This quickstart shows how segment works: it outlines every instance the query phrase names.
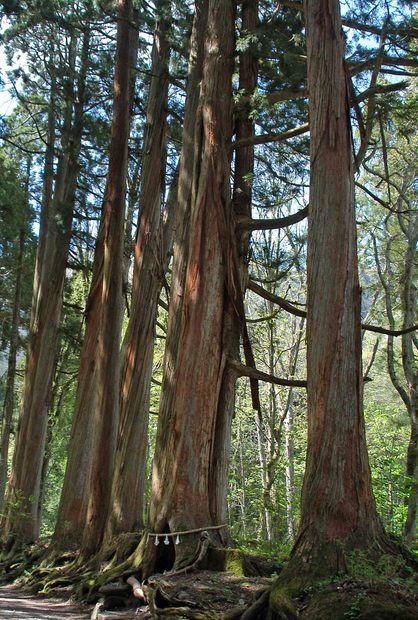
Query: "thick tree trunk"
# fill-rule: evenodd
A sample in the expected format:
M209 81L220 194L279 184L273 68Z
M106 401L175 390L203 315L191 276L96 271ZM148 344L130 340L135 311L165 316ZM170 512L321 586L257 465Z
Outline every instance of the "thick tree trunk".
M301 525L286 573L301 577L334 574L345 568L344 551L357 547L368 549L382 534L372 492L363 418L362 397L360 306L360 290L358 281L351 134L349 120L349 103L344 62L344 48L338 0L306 1L305 6L310 104L311 150L311 178L308 241L308 309L307 332L308 410L308 449L301 508Z
M110 511L106 531L106 540L111 540L115 534L139 530L143 525L145 476L148 441L147 437L152 365L158 302L169 260L171 241L163 238L162 231L163 217L161 213L161 200L164 192L166 119L167 113L169 47L166 35L169 25L165 18L168 3L164 0L156 9L164 16L158 21L155 32L152 59L152 74L148 102L147 121L144 138L141 183L140 208L140 221L135 247L135 259L130 317L123 347L123 361L121 387L119 436L116 454ZM176 203L172 198L167 208L174 209ZM166 236L171 237L173 231L165 229Z
M153 471L150 525L154 532L180 531L221 525L222 514L216 513L208 491L211 487L213 456L216 450L216 433L219 397L226 366L222 343L226 290L227 266L224 257L231 225L230 176L229 146L232 134L232 74L234 63L234 3L229 0L210 0L208 4L208 16L199 118L203 134L197 131L194 138L203 139L195 163L195 190L191 204L190 225L186 251L186 274L182 304L173 298L170 307L170 319L177 324L169 330ZM190 533L184 536L180 544L175 546L175 558L170 544L167 558L160 558L170 568L173 563L176 568L193 560L199 535ZM150 554L154 556L144 568L144 573L151 572L159 560L147 544ZM170 368L175 346L174 369ZM182 274L178 272L172 276L179 278L182 284ZM185 143L190 140L190 135L184 134ZM179 335L178 341L172 339L175 332Z
M98 333L97 399L94 417L95 430L93 444L93 457L90 481L90 494L82 543L82 554L86 557L97 551L102 541L109 506L119 417L120 356L119 355L122 305L123 261L123 244L126 184L130 111L130 54L132 6L131 0L119 0L118 9L117 49L116 53L112 126L107 189L104 207L103 246L103 281L101 289L100 323Z
M69 442L66 468L54 535L54 542L76 547L80 545L86 520L87 507L89 499L89 485L93 454L94 426L94 413L96 409L97 389L97 371L98 339L101 309L103 277L103 259L104 209L103 207L99 230L96 239L91 281L85 311L85 333L83 341L71 433ZM135 74L131 67L135 67L138 48L138 32L136 27L132 27L130 33L131 70L130 93L130 104L131 110L134 94ZM124 283L130 266L130 257L125 255ZM131 229L130 219L125 230L125 238L127 238ZM134 203L135 187L129 200ZM134 18L136 21L136 14L134 10Z
M47 228L40 232L40 241L35 278L25 380L11 478L9 482L6 511L3 527L3 538L17 538L24 541L36 540L39 533L39 496L43 457L46 435L48 411L61 313L66 265L71 234L79 152L81 143L83 94L81 90L77 109L72 123L73 103L72 98L67 101L62 130L62 147L58 162L56 179L52 204L47 198L48 214L40 220ZM70 46L70 66L75 67L76 39L74 34ZM82 67L86 66L88 55L88 34L84 38Z

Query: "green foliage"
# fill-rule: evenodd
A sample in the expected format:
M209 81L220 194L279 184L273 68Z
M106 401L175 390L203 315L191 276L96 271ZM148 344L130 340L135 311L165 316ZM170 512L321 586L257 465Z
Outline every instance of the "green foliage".
M374 493L379 513L386 528L394 534L401 535L406 513L404 502L405 498L405 458L409 435L408 422L402 411L397 407L386 406L372 402L366 408L365 412L368 447Z

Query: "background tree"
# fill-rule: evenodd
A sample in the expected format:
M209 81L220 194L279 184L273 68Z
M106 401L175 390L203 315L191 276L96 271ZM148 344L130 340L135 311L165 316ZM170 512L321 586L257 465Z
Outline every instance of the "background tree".
M24 287L24 272L25 256L28 252L28 239L30 232L31 210L29 204L30 158L26 163L25 178L17 178L6 157L0 160L2 170L2 181L0 201L2 229L1 252L2 290L2 339L8 349L7 360L6 381L4 393L4 402L2 411L0 461L0 514L3 510L8 468L10 437L12 429L15 399L15 392L16 370L21 343L20 333L27 322L23 320L22 305L22 295ZM14 292L9 300L9 290Z
M74 29L70 28L68 39L68 67L71 83L74 78L78 43L81 61L79 79L77 86L78 103L74 104L73 94L68 91L63 115L61 149L57 165L56 179L52 198L46 194L51 190L45 177L43 210L34 284L30 332L25 384L13 463L13 469L8 488L8 502L3 534L5 538L17 537L26 540L36 540L39 533L38 508L43 454L45 443L48 407L55 363L55 352L62 306L62 299L67 256L71 234L77 174L77 165L83 127L83 115L85 80L88 59L89 41L88 33L79 41ZM52 93L56 85L52 82Z

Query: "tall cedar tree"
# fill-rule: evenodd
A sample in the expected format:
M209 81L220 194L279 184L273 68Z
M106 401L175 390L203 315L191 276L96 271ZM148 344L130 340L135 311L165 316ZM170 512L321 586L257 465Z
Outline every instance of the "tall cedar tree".
M66 467L54 534L54 542L58 544L79 545L82 538L89 498L89 484L93 458L93 446L95 425L94 414L97 402L98 360L98 344L102 298L103 276L103 259L104 245L103 240L105 211L103 206L98 234L96 239L92 272L92 278L85 310L85 333L82 346L71 432L69 443ZM130 86L131 108L135 85L135 74L133 70L135 66L138 48L138 30L136 24L136 14L134 10L134 18L130 32L130 57L131 80ZM125 229L125 238L129 235Z
M120 403L120 422L112 489L111 503L105 539L111 540L114 534L137 531L143 524L145 476L148 441L147 435L153 355L158 303L169 258L169 247L164 249L162 223L161 201L164 192L168 82L168 66L170 50L167 38L169 2L163 0L157 6L159 17L155 30L152 57L152 73L147 106L147 122L145 127L141 179L140 210L140 221L135 246L135 257L130 316L124 343ZM167 208L176 207L173 200ZM170 237L171 230L166 230Z
M230 0L209 0L203 72L195 133L183 135L185 145L193 139L196 158L187 163L192 181L189 222L179 233L175 252L173 273L174 282L170 307L162 394L153 468L150 526L154 532L175 531L221 525L222 515L214 510L208 491L211 487L217 458L223 446L216 441L219 410L220 390L227 364L222 345L225 325L224 316L228 269L225 248L233 231L230 192L230 144L232 133L232 74L234 66L234 29L235 3ZM160 546L148 545L148 557L144 567L144 574L154 573L155 563L179 566L190 563L195 555L199 535L188 534L175 549L175 558L158 557ZM199 25L204 26L203 18Z
M362 396L360 299L357 259L353 161L346 68L344 60L344 44L338 0L306 0L305 5L311 142L310 147L311 170L308 245L307 377L308 387L308 443L306 468L302 496L300 529L287 570L288 574L311 577L336 574L345 568L345 553L355 548L368 549L384 536L373 498L365 435Z
M24 258L27 240L27 232L29 216L29 189L31 161L28 157L27 165L24 198L25 202L24 216L21 221L16 252L15 282L10 332L9 349L3 412L3 417L1 422L0 461L0 514L3 510L7 478L10 437L12 427L15 397L14 399L17 359L19 344L19 330L21 326L21 303L23 278Z
M104 203L103 236L103 279L101 288L100 321L98 332L98 358L97 397L94 420L95 428L93 446L93 457L90 484L90 494L82 543L82 553L86 557L95 552L102 542L110 498L119 416L119 380L120 372L119 355L121 331L124 223L130 110L130 58L132 4L131 0L118 0L118 19L113 104L113 112L106 197Z

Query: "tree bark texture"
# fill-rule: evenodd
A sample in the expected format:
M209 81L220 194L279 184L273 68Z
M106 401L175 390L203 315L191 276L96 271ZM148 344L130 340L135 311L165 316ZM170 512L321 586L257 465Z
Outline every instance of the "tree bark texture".
M55 365L55 354L61 315L66 265L71 233L78 167L78 160L82 137L85 72L88 60L89 38L87 33L83 41L77 103L74 107L74 96L67 99L63 121L61 150L58 160L52 203L46 195L44 205L48 211L40 221L45 227L40 233L40 242L35 273L29 341L23 393L12 472L8 488L6 514L3 524L3 538L17 538L27 541L37 540L39 532L38 506L43 457L46 435L49 403ZM73 34L69 48L70 66L75 67L77 37Z
M152 75L149 92L143 150L140 203L140 219L135 248L135 258L130 316L124 343L120 406L120 423L110 510L105 539L111 540L115 534L139 530L143 525L145 476L148 442L147 438L153 354L158 303L170 255L170 242L163 248L161 202L164 191L166 148L165 144L168 88L168 68L170 49L166 35L170 25L165 16L168 7L165 1L156 7L161 17L156 25L152 55ZM175 208L175 203L172 199L169 208ZM170 235L172 231L164 231Z
M365 435L362 401L360 290L358 280L351 133L349 119L349 103L344 62L344 48L338 0L306 0L305 7L308 59L308 77L310 98L311 158L310 212L308 234L308 297L307 342L308 404L308 449L301 508L301 524L288 569L311 575L316 573L333 574L343 568L344 559L343 550L358 547L368 548L382 532L372 492Z
M101 288L100 321L98 332L97 387L97 397L94 418L93 456L90 483L89 500L82 542L82 554L86 557L98 550L102 541L109 506L119 417L120 358L119 354L121 329L123 269L123 246L128 146L130 120L130 55L132 4L131 0L118 0L118 19L113 104L113 112L106 197L104 203L103 236L103 279Z
M194 135L196 140L201 140L194 163L196 177L193 181L195 189L191 202L190 223L186 253L186 273L182 302L170 304L170 319L177 324L167 339L167 350L153 471L150 525L154 532L186 530L220 524L220 514L213 511L209 492L214 474L213 465L217 449L215 442L220 391L226 367L223 345L224 316L228 267L225 257L225 244L229 243L228 235L233 234L229 179L230 175L229 147L232 134L232 75L234 64L234 3L229 0L211 0L208 4L208 17L205 41L205 56L198 117L201 124ZM177 568L193 560L199 535L189 533L175 548L175 557L169 561ZM177 332L180 338L173 342L172 335ZM190 135L184 134L185 143L190 140ZM175 350L174 368L170 367ZM178 245L176 251L183 251L183 247ZM149 565L146 570L152 571L154 567Z

